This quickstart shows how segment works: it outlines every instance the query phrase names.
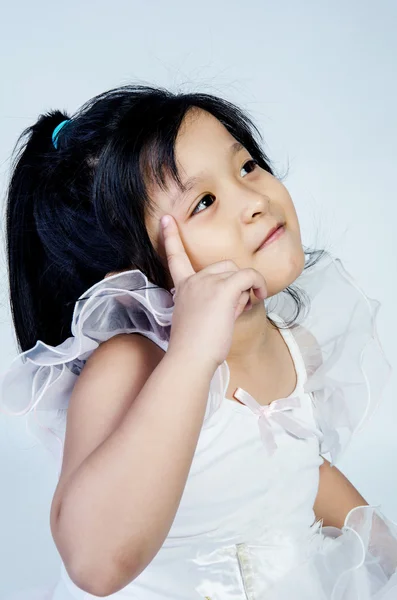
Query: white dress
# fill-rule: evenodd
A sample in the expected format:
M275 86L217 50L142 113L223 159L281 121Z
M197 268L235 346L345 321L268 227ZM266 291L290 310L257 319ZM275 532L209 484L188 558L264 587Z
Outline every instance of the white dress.
M328 454L335 465L356 430L372 415L391 370L376 336L375 317L380 304L364 295L337 260L325 253L320 262L303 273L295 283L309 295L311 308L297 327L280 330L294 361L297 377L296 389L286 398L273 401L269 406L262 406L240 387L235 395L242 404L225 397L229 381L229 370L226 360L217 370L211 382L204 421L181 501L167 538L154 559L134 581L110 597L120 600L385 600L397 599L397 525L385 517L377 506L359 506L350 512L342 529L323 527L312 511L319 484L319 468L323 462L322 454ZM72 336L56 348L38 342L34 348L17 357L1 380L3 410L27 416L31 431L53 455L60 473L68 400L86 359L101 342L121 332L140 332L167 350L174 304L170 293L154 287L140 271L134 270L100 281L79 298L73 315ZM75 586L62 563L59 581L54 589L27 590L18 597L22 600L66 600L96 598ZM293 305L291 299L280 294L266 301L267 314L279 324L291 316ZM314 335L319 346L315 347L306 331ZM334 312L343 303L343 313Z

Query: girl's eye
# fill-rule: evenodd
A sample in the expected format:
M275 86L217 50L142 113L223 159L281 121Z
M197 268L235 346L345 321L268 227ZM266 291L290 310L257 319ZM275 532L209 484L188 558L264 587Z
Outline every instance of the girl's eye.
M249 170L248 168L249 172L252 172L258 166L258 162L254 159L250 159L243 165L242 169L248 170L247 169L247 165L250 165Z
M249 172L252 172L258 166L258 162L254 159L249 159L243 166L241 170L245 170ZM196 206L191 215L192 216L197 213L203 211L197 209L202 203L208 199L213 200L215 200L215 196L211 194L206 194L200 201Z
M198 207L207 199L215 200L215 197L211 194L206 194L200 201L195 208L192 213L191 216L198 213L198 212L202 212L201 210L197 210Z

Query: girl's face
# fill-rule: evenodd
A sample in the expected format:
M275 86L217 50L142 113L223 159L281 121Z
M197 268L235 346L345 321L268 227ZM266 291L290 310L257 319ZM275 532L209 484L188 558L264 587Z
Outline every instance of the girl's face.
M164 214L171 214L177 223L183 244L196 272L210 264L225 259L231 259L241 268L252 267L259 271L266 280L269 297L285 289L302 273L305 261L297 215L291 198L285 186L273 176L258 166L245 148L236 144L236 140L217 119L205 111L194 109L187 114L178 133L175 148L176 163L183 182L193 179L190 189L183 194L174 182L169 180L166 192L157 187L148 190L156 206L155 214L146 217L147 229L154 247L167 265L160 220ZM278 223L284 223L284 233L261 250L257 250L267 234ZM251 294L253 304L257 298Z

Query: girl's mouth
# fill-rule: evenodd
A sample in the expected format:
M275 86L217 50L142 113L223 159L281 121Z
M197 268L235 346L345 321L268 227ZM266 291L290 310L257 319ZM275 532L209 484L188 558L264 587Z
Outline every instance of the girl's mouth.
M284 223L276 228L270 236L269 235L257 250L258 251L266 247L274 241L278 239L282 236L285 231L285 228Z

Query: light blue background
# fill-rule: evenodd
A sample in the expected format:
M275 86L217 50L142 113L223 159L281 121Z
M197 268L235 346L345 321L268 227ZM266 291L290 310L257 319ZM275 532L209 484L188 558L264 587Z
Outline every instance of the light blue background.
M30 2L26 0L3 3L0 41L2 93L0 97L0 182L3 199L10 166L9 158L17 136L43 112L55 107L72 112L91 96L117 85L135 81L169 86L173 90L201 90L225 96L248 110L262 131L270 157L281 170L289 164L290 172L285 182L295 202L301 223L304 244L330 247L369 295L381 301L378 323L380 339L394 369L397 363L396 342L397 211L396 206L397 125L396 120L397 5L395 1L324 0L239 2L233 1L106 1ZM0 571L0 597L23 586L49 582L56 578L60 560L49 529L50 504L57 476L45 452L26 437L22 419L0 418ZM341 468L371 504L381 504L385 514L397 522L397 397L397 382L394 374L376 416L351 446ZM0 267L1 325L0 368L5 370L16 351L7 302L6 262L3 243Z

